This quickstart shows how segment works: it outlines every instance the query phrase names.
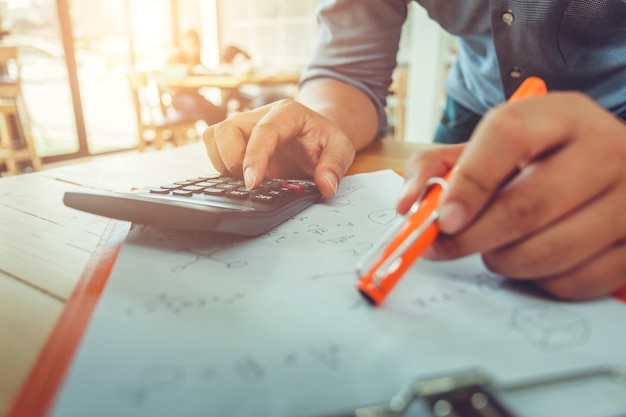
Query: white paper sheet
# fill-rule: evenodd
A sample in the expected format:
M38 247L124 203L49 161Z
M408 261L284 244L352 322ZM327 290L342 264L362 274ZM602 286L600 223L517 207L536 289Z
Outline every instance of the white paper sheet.
M253 239L216 237L206 234L165 231L147 227L134 227L124 245L54 406L53 416L163 416L268 417L317 415L385 401L410 379L478 367L502 382L597 364L626 365L626 305L611 299L582 303L559 303L540 297L521 284L512 283L486 271L477 256L445 263L417 262L379 309L367 305L356 290L355 264L398 219L394 207L402 179L389 170L345 178L335 198L316 204L266 235ZM626 411L626 399L607 406ZM584 407L579 407L568 416L586 416Z

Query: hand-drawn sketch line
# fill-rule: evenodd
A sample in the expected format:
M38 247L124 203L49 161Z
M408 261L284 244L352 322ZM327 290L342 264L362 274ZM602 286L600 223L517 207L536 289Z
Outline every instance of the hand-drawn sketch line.
M589 339L591 331L591 323L583 318L557 306L546 304L537 304L519 307L513 310L511 317L511 327L532 344L542 349L567 349L585 344Z
M126 314L130 317L134 317L143 314L155 313L158 311L166 311L173 314L178 314L188 310L198 310L204 308L207 303L207 299L204 297L173 296L162 293L163 294L158 294L142 303L136 305L132 305L126 310Z
M218 252L231 247L230 245L226 247L221 247L205 251L199 251L189 248L182 248L177 250L177 252L186 252L194 256L194 258L188 262L184 264L175 265L171 270L174 273L179 273L184 271L189 267L203 260L208 260L222 264L228 268L239 268L247 265L247 261L243 260L229 261L217 256Z
M332 370L336 370L340 369L341 365L341 353L339 348L337 344L333 343L329 343L328 345L323 348L315 347L313 346L309 348L309 353L317 360L327 367Z
M254 356L246 356L238 360L235 364L235 371L244 381L249 382L256 382L264 379L266 372L265 370L257 360Z
M366 254L374 245L373 243L369 242L358 242L360 243L353 244L350 248L336 252L338 254L342 254L346 253L353 257L360 257ZM352 236L349 237L352 238Z
M414 299L414 303L420 307L425 308L433 305L438 303L441 304L445 302L449 302L454 301L456 296L468 294L466 288L457 288L456 291L449 291L445 293L436 295L425 296Z
M305 233L323 236L331 230L327 227L317 223L309 223L301 230L297 230L289 232L285 232L280 228L275 229L259 237L259 239L271 239L276 243L280 243L286 239ZM318 243L325 243L329 242L340 243L343 241L356 237L356 235L352 234L351 235L318 240ZM351 228L355 226L352 222L349 221L344 223L338 223L332 226L335 231L341 228Z
M158 294L151 298L141 303L132 305L125 310L128 317L137 317L143 314L150 314L160 312L165 312L173 314L180 314L189 311L197 311L203 309L210 304L227 305L233 305L246 297L246 292L238 292L231 296L218 295L208 296L176 296L165 294Z
M185 377L185 373L182 368L175 366L154 366L139 370L137 377L138 381L118 389L118 394L128 401L131 406L140 407L144 405L154 395L165 390L170 389L182 382Z
M333 237L326 239L318 239L317 243L320 244L344 244L358 237L354 234L349 234L351 235L345 235L334 237Z
M325 234L328 233L328 228L323 225L317 224L309 224L306 231L313 234L318 235L320 236Z
M338 276L355 275L355 271L353 270L348 272L344 271L335 272L323 273L315 274L309 277L313 280L317 280L325 278L338 277Z
M339 212L338 208L342 208L348 206L354 206L354 202L351 198L351 195L357 192L361 192L363 190L367 190L372 193L377 194L375 190L369 187L365 186L352 186L340 191L340 194L335 195L333 198L328 200L328 205L335 208L329 211Z
M398 214L395 208L388 208L386 209L377 210L368 214L368 218L375 223L380 224L386 226L392 226L403 220L404 218L402 215Z

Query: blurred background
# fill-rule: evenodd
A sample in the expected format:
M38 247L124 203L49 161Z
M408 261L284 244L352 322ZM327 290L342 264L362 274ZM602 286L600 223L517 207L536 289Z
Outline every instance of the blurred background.
M295 91L295 81L306 66L314 46L317 33L315 14L316 0L5 0L0 3L0 43L18 46L19 59L5 68L9 75L19 70L21 88L35 149L43 164L138 148L142 136L141 113L137 111L128 77L129 69L155 70L164 67L189 30L198 33L201 63L206 72L216 75L256 71L256 78L244 87L226 88L207 86L202 92L203 97L226 113L245 109L257 102L257 95L275 92L271 97L291 96ZM390 135L398 140L428 141L437 119L443 92L443 74L454 54L454 40L448 37L419 10L413 7L404 29L393 86L389 98ZM244 54L245 67L236 59L225 63L224 51L233 45ZM270 77L279 77L281 81L271 88L259 81ZM412 89L418 91L419 100L415 101L406 98ZM179 91L187 84L181 84L166 91ZM184 69L177 77L189 75L189 69ZM234 105L229 102L233 97L239 101Z

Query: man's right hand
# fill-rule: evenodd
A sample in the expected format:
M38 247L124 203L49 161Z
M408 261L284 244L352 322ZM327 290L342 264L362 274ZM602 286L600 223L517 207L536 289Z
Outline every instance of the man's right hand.
M459 258L474 253L481 253L485 264L491 271L508 278L529 281L558 298L572 300L590 299L606 295L626 285L626 221L623 213L626 202L626 124L590 98L578 92L552 92L544 96L527 98L495 107L484 116L467 144L438 148L412 158L406 171L408 180L398 206L400 212L406 212L425 178L444 175L454 166L447 188L442 197L438 222L441 233L435 242L423 256L431 260L446 260Z

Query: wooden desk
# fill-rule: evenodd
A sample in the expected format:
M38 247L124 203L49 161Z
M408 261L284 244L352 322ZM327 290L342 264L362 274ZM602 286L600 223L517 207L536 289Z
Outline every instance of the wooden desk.
M300 75L296 73L281 72L273 73L249 72L251 73L241 74L190 75L183 77L165 77L167 86L173 90L183 88L191 89L212 88L219 88L221 96L221 102L220 107L228 114L230 114L230 108L229 103L233 101L236 103L236 111L242 111L249 110L255 106L248 103L249 100L241 93L240 88L247 86L261 87L282 86L287 86L295 88L287 93L281 93L276 97L290 97L295 95L295 89L300 79Z
M288 73L284 72L270 73L251 72L251 73L236 75L224 74L190 75L182 78L176 77L167 77L167 83L169 87L199 88L208 87L213 87L223 89L236 89L245 85L256 85L260 86L279 85L296 85L299 81L300 75L296 73Z
M155 152L104 157L93 161L20 176L0 178L0 305L0 402L0 416L4 416L8 407L13 400L81 275L109 220L65 207L62 202L63 192L83 187L126 191L132 186L164 183L186 177L214 172L207 158L202 143ZM389 141L382 141L374 144L358 156L349 173L356 173L388 168L401 171L409 154L421 145Z

